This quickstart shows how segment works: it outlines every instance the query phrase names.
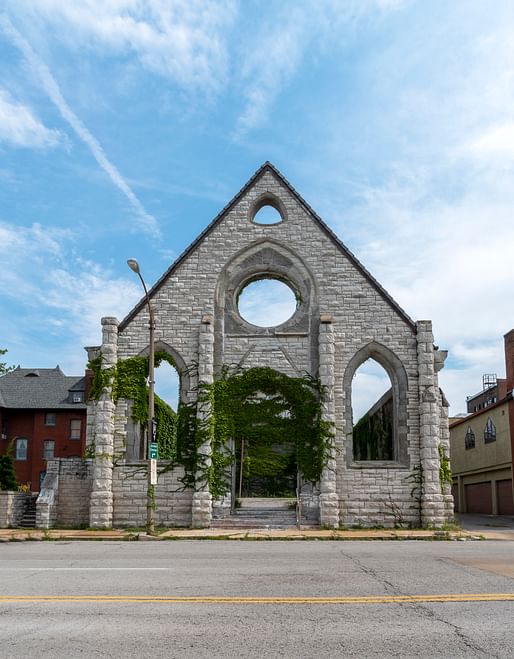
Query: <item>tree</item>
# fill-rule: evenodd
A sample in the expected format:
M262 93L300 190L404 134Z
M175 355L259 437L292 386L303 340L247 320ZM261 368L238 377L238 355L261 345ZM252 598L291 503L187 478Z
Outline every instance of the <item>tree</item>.
M4 362L0 362L0 376L1 376L15 369L17 367L13 366L9 366ZM0 349L0 357L7 353L9 351L6 349Z
M18 490L18 485L15 474L14 463L12 452L12 441L9 445L5 454L0 456L0 491L5 490Z

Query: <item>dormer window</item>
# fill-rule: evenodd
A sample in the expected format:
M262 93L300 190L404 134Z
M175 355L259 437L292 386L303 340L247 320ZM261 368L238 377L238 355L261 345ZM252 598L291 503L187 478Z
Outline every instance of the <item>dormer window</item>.
M83 402L83 396L82 392L73 392L72 395L72 402L75 403L79 403Z

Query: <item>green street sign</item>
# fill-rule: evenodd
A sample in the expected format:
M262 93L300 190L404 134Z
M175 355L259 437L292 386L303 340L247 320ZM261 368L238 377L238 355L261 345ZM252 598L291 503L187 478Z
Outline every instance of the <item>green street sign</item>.
M158 459L158 443L156 442L152 442L150 443L149 452L149 459Z

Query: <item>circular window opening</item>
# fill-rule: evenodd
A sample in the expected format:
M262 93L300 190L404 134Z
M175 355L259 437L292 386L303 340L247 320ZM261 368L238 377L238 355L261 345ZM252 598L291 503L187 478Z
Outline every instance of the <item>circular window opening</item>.
M290 319L296 311L297 305L296 297L292 289L281 280L267 278L252 281L243 288L239 294L237 306L241 317L248 322L259 327L271 327L279 325Z
M278 210L273 206L269 204L265 204L256 213L253 218L253 222L257 224L268 225L277 224L282 221L282 217Z

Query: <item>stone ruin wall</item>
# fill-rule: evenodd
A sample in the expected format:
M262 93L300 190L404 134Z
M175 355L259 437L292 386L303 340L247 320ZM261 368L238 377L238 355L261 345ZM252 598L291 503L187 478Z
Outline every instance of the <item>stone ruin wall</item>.
M305 370L320 377L329 390L324 417L336 423L335 453L321 483L322 523L332 526L353 524L393 526L398 523L418 524L420 507L422 524L442 524L452 515L449 493L440 494L438 442L447 442L447 414L442 407L437 378L439 351L434 349L431 325L428 321L412 322L391 302L313 220L307 211L276 176L268 171L259 177L222 219L196 246L152 295L156 318L156 348L170 350L180 366L199 362L199 378L209 383L223 364L241 364L245 367L269 366L293 376ZM397 465L352 464L348 435L348 364L365 347L374 346L385 355L392 354L400 365L395 394L406 399L398 421L403 438ZM302 299L305 313L298 331L250 331L235 324L230 313L230 283L247 255L262 260L262 271L276 274L283 257L292 261L293 283L308 286L308 299ZM115 319L105 319L103 347L106 365L147 351L148 315L144 306L123 325L116 337ZM101 401L94 406L98 417L95 427L107 429L113 435L104 447L122 457L126 445L128 412L124 400L110 410L108 401ZM96 462L98 510L107 510L106 516L91 514L98 525L112 516L118 485L112 475L112 464ZM249 215L253 204L264 195L273 195L280 201L284 222L273 225L252 224ZM209 493L193 493L193 524L208 525L211 513ZM411 493L417 473L413 468L422 462L424 483L420 501L414 501ZM190 400L197 383L193 377L182 390L183 400ZM249 261L246 272L259 267Z
M90 499L93 483L93 467L91 459L72 458L57 458L48 461L47 474L37 501L36 524L38 528L49 528L58 527L69 528L88 527L90 522ZM146 461L133 462L113 466L113 515L112 526L118 528L138 527L143 529L146 524L146 498L147 492ZM191 525L191 506L192 492L183 489L180 479L183 475L183 470L179 468L160 475L156 490L156 525L167 527L186 527ZM26 495L22 493L11 493L19 496L22 507L19 518L23 511L23 505ZM158 463L158 469L166 468L167 462ZM0 506L0 529L2 522ZM16 525L11 521L9 525Z

